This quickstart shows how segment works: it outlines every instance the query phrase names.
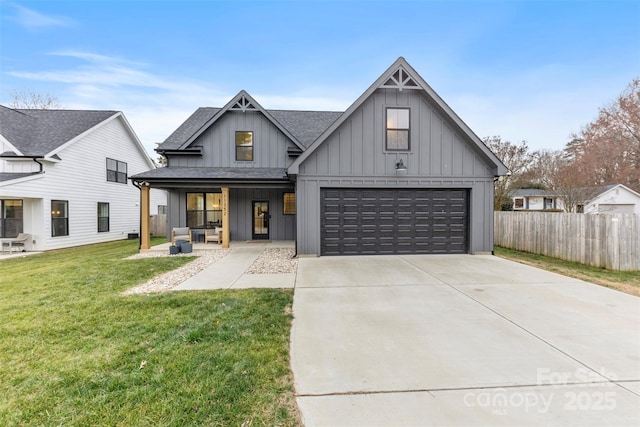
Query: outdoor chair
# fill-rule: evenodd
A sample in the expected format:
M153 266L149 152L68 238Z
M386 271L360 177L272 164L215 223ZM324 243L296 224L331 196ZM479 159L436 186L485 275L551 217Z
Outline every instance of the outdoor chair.
M171 244L174 246L176 241L181 240L186 241L190 243L192 242L192 235L191 231L189 227L177 227L172 229L171 234Z
M222 228L220 227L216 227L213 229L207 229L205 232L205 244L209 243L210 242L217 242L219 245L222 241Z
M26 243L30 241L32 235L25 233L19 233L17 237L8 239L2 239L2 252L4 253L6 247L8 247L10 253L12 252L14 247L22 248L22 252L26 250Z

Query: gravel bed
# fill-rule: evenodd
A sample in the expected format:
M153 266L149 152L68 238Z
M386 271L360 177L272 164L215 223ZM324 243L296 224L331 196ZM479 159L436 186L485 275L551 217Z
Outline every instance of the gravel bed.
M208 266L225 256L229 250L213 250L205 251L201 250L186 254L169 255L163 252L145 252L134 255L125 259L134 259L155 257L182 256L197 256L196 259L174 270L164 273L153 278L147 282L130 289L122 293L122 295L142 294L146 294L171 291L175 287L187 279L201 271Z
M292 258L295 254L293 249L285 248L268 248L263 251L248 269L245 273L250 274L266 274L289 273L293 273L297 270L298 261L296 258Z

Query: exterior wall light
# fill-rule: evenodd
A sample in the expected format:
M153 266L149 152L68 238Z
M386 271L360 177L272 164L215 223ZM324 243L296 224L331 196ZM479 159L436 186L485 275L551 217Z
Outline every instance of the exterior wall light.
M405 172L407 171L407 167L404 164L402 159L400 159L396 164L396 166L395 167L397 172Z

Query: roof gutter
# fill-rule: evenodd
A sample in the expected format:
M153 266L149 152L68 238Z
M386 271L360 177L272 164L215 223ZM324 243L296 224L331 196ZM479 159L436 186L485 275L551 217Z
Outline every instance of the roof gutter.
M37 163L39 166L39 173L44 173L44 167L42 163L38 160L43 160L46 158L43 156L34 156L18 155L11 153L13 154L0 154L0 158L7 159L30 159Z

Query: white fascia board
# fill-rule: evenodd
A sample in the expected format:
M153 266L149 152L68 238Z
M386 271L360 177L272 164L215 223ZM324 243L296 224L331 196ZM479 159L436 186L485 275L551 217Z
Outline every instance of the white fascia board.
M11 150L12 151L16 153L16 155L22 156L23 154L20 150L16 148L13 144L2 135L0 133L0 142L1 140L4 144L8 145Z

